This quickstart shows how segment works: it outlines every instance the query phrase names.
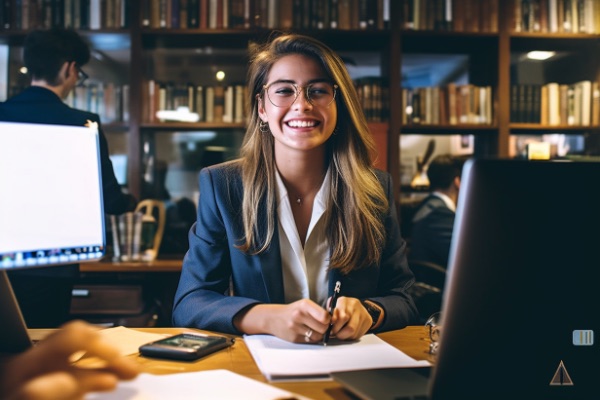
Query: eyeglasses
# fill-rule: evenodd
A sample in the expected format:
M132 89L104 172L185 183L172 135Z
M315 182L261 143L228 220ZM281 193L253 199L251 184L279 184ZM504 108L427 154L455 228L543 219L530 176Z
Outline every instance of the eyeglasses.
M83 83L90 77L78 66L77 65L78 77L76 85L79 86L83 85Z
M327 107L334 101L338 87L337 85L327 82L317 82L309 84L303 87L289 82L274 82L263 87L271 104L277 107L290 107L297 99L302 90L305 97L310 104L314 106Z
M437 312L431 315L424 325L429 328L429 338L431 339L429 353L433 355L437 354L438 349L441 330L440 322L441 322L441 312Z

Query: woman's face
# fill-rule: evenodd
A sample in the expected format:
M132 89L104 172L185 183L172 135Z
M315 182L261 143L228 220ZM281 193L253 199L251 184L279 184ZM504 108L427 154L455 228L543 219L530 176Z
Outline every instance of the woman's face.
M263 101L259 102L258 110L261 121L268 122L270 131L275 139L275 151L307 151L319 148L329 139L333 132L337 121L337 106L334 99L335 91L334 86L319 63L309 57L301 55L288 55L277 61L272 67L269 73Z

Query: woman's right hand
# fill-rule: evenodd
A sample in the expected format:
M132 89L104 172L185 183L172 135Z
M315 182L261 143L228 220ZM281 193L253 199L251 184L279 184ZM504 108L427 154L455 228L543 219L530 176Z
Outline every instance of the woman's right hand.
M271 334L289 342L302 343L320 343L331 321L331 317L328 312L316 303L308 299L302 299L289 304L258 304L239 314L234 319L234 323L237 329L246 334Z

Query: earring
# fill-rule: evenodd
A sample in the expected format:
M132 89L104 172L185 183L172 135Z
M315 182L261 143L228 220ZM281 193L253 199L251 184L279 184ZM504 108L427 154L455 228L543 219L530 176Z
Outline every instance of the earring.
M269 133L269 126L267 122L261 120L259 123L259 129L261 133Z
M338 127L336 124L336 127L334 129L332 134L335 135L339 134L338 133Z

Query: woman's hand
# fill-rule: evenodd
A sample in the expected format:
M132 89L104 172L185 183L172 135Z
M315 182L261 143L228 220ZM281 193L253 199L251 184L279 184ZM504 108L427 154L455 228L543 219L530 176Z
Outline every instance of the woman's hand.
M372 324L372 319L370 315L362 304L360 300L355 298L340 296L337 301L336 309L334 309L332 318L333 324L331 336L341 340L356 340L360 338L369 331Z
M314 302L308 299L304 299L288 304L260 304L252 307L246 311L239 314L234 318L234 323L238 330L247 334L270 334L290 342L301 343L321 343L331 322L333 322L331 336L341 340L357 340L368 332L373 323L372 318L359 299L341 296L338 300L332 316L324 309Z
M2 363L0 369L0 392L11 400L35 399L40 400L61 400L82 399L86 393L97 391L105 391L114 389L120 379L133 379L138 373L138 366L131 360L122 357L116 348L105 342L94 327L82 321L74 321L65 325L58 331L50 335L36 346L20 354L6 358ZM85 352L86 356L92 356L98 359L103 366L96 368L79 367L73 364L71 358L81 352Z
M289 304L262 304L253 306L248 310L237 315L233 322L239 330L247 334L271 334L289 342L302 343L318 343L322 340L331 320L329 313L316 303L308 299L302 299Z

